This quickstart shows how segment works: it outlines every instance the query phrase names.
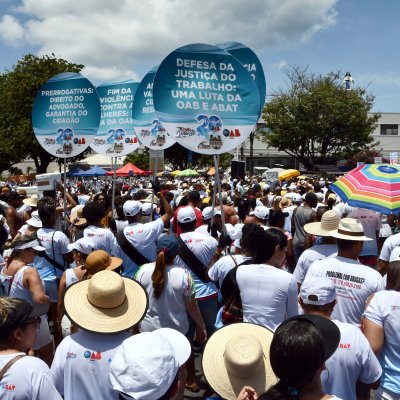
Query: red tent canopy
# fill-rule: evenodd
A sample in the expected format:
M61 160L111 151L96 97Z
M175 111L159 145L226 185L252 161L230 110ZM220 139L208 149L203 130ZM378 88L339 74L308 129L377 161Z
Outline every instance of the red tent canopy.
M130 173L130 172L137 176L146 175L150 172L151 175L152 171L144 171L137 167L131 163L128 163L122 167L121 168L116 170L116 175L119 176L124 176L128 177ZM113 173L115 172L111 171L106 173L109 176L115 174Z

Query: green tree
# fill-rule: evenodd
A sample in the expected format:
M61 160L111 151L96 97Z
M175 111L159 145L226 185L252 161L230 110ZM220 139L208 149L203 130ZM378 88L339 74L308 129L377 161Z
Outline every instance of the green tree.
M0 160L0 172L8 168L13 164L19 162L28 157L32 158L38 173L46 172L48 164L56 158L44 150L35 138L31 122L32 106L38 90L49 78L62 72L80 72L84 65L71 63L54 55L37 56L28 54L19 61L12 68L0 74L0 152L2 156Z
M378 144L373 142L372 133L381 114L367 115L373 106L374 96L368 93L365 88L359 87L347 91L342 84L340 72L323 75L317 75L309 72L307 68L292 67L287 71L288 83L288 88L277 90L273 95L273 99L264 107L263 116L267 129L262 136L262 140L266 142L269 147L273 147L294 157L305 166L308 170L312 170L316 164L326 164L328 157L337 160L350 157L363 149L373 147Z

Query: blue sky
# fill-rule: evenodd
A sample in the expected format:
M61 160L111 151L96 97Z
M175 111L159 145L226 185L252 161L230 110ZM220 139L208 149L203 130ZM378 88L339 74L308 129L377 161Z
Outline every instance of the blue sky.
M356 85L368 86L369 90L376 96L374 110L382 112L400 112L399 29L400 2L396 0L377 1L367 0L204 0L127 0L116 3L105 0L83 0L76 2L69 0L0 0L0 71L10 68L26 53L45 54L54 53L71 61L81 63L87 66L83 74L96 83L128 77L140 80L151 67L157 64L174 49L182 45L195 42L216 43L224 41L237 41L247 44L258 54L265 71L267 83L267 94L280 86L285 87L285 68L290 65L309 66L310 71L321 73L340 70L344 73L350 70Z

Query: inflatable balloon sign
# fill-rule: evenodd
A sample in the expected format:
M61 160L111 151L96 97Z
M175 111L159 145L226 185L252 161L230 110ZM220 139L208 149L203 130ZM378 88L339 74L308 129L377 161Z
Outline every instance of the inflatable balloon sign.
M96 90L89 80L77 73L61 73L51 78L39 89L33 106L32 117L32 122L35 135L42 147L49 153L60 158L74 157L84 151L91 143L98 129L100 120L100 103Z
M236 58L245 68L249 73L255 82L257 86L259 92L260 98L260 109L259 116L260 116L265 104L266 90L266 82L264 72L261 63L258 58L256 54L248 47L241 43L237 42L227 42L218 44L216 46L227 52Z
M157 70L157 66L147 73L140 83L135 95L132 113L133 122L136 134L142 144L153 150L160 150L165 149L173 145L175 141L166 131L162 124L156 116L153 103L153 81Z
M91 145L92 149L98 153L113 157L125 155L132 152L138 148L140 144L135 134L132 117L132 110L135 93L140 83L131 80L115 82L100 85L96 88L100 99L101 112L100 125L99 129Z
M167 56L160 65L154 79L153 90L154 106L157 116L171 136L175 138L178 143L190 150L204 154L219 154L230 151L242 143L250 133L257 122L260 110L260 96L256 84L248 72L236 58L215 46L203 44L193 44L179 48Z

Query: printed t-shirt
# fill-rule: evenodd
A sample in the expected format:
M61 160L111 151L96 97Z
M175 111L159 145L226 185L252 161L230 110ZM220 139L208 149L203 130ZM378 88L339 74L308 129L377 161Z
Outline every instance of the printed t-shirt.
M64 338L56 350L51 369L51 373L56 387L65 400L89 399L104 400L118 400L118 393L113 390L109 376L109 368L112 358L116 351L123 341L132 335L126 332L104 335L80 330L80 331Z
M384 290L375 294L364 312L364 317L370 321L380 326L384 329L384 334L385 338L382 350L378 358L381 364L383 371L381 382L381 387L395 393L400 394L400 304L400 292L392 290Z
M180 236L187 246L204 266L206 268L215 253L218 243L213 237L195 232L189 232L183 233ZM182 265L189 271L195 284L196 297L197 299L207 297L211 295L217 294L217 289L214 283L210 282L204 282L191 270L189 265L188 265L178 256L175 260L175 264Z
M103 250L107 252L111 256L118 256L119 246L113 233L109 229L103 228L98 227L93 225L91 225L84 229L84 237L88 237L92 239L96 246L96 250Z
M321 378L322 385L325 393L333 394L348 400L356 400L356 384L358 380L366 384L371 384L377 381L380 377L382 373L382 369L366 338L361 331L361 330L353 325L341 322L337 320L333 320L340 330L340 342L338 347L334 354L325 362L326 370L322 371Z
M243 309L243 321L257 324L268 328L274 331L280 323L289 318L298 314L297 298L298 296L296 279L290 273L266 264L250 264L237 267L236 279L240 292Z
M62 398L55 388L49 368L43 361L35 357L25 356L14 363L6 373L1 381L0 388L0 398L3 400L61 400ZM22 352L0 355L0 370L13 358L18 355L26 355Z
M163 220L159 219L154 221L143 224L139 223L133 223L124 228L123 232L130 245L134 247L136 250L150 261L153 262L156 260L156 242L164 228ZM139 266L119 247L118 257L122 258L124 267L123 276L133 277Z
M219 284L220 289L224 279L228 272L234 268L238 265L251 258L249 257L238 254L239 255L228 255L221 258L209 269L208 274L209 277L212 281L220 283ZM236 260L236 265L235 263Z
M140 325L140 331L147 332L166 327L177 330L183 334L187 333L189 326L185 301L186 299L195 297L195 292L194 283L189 272L181 266L175 265L166 266L164 288L159 298L154 298L154 290L152 280L152 274L154 271L155 263L141 265L134 279L141 283L145 288L149 296L149 306L146 314Z
M36 232L41 245L45 248L46 255L58 263L63 266L64 262L63 255L70 253L68 246L70 243L66 235L62 232L49 228L41 228ZM57 269L43 257L36 256L33 262L33 264L44 281L55 281L57 277L61 277L63 271Z
M308 273L310 276L323 277L327 277L331 279L336 288L337 302L332 314L332 318L358 326L360 326L361 318L367 300L370 295L378 291L383 290L383 283L382 276L376 271L369 267L360 264L357 260L336 256L314 262L310 267Z
M317 244L306 250L300 256L295 269L293 273L298 283L302 283L304 280L310 266L314 261L320 260L329 257L336 256L338 251L337 244Z

